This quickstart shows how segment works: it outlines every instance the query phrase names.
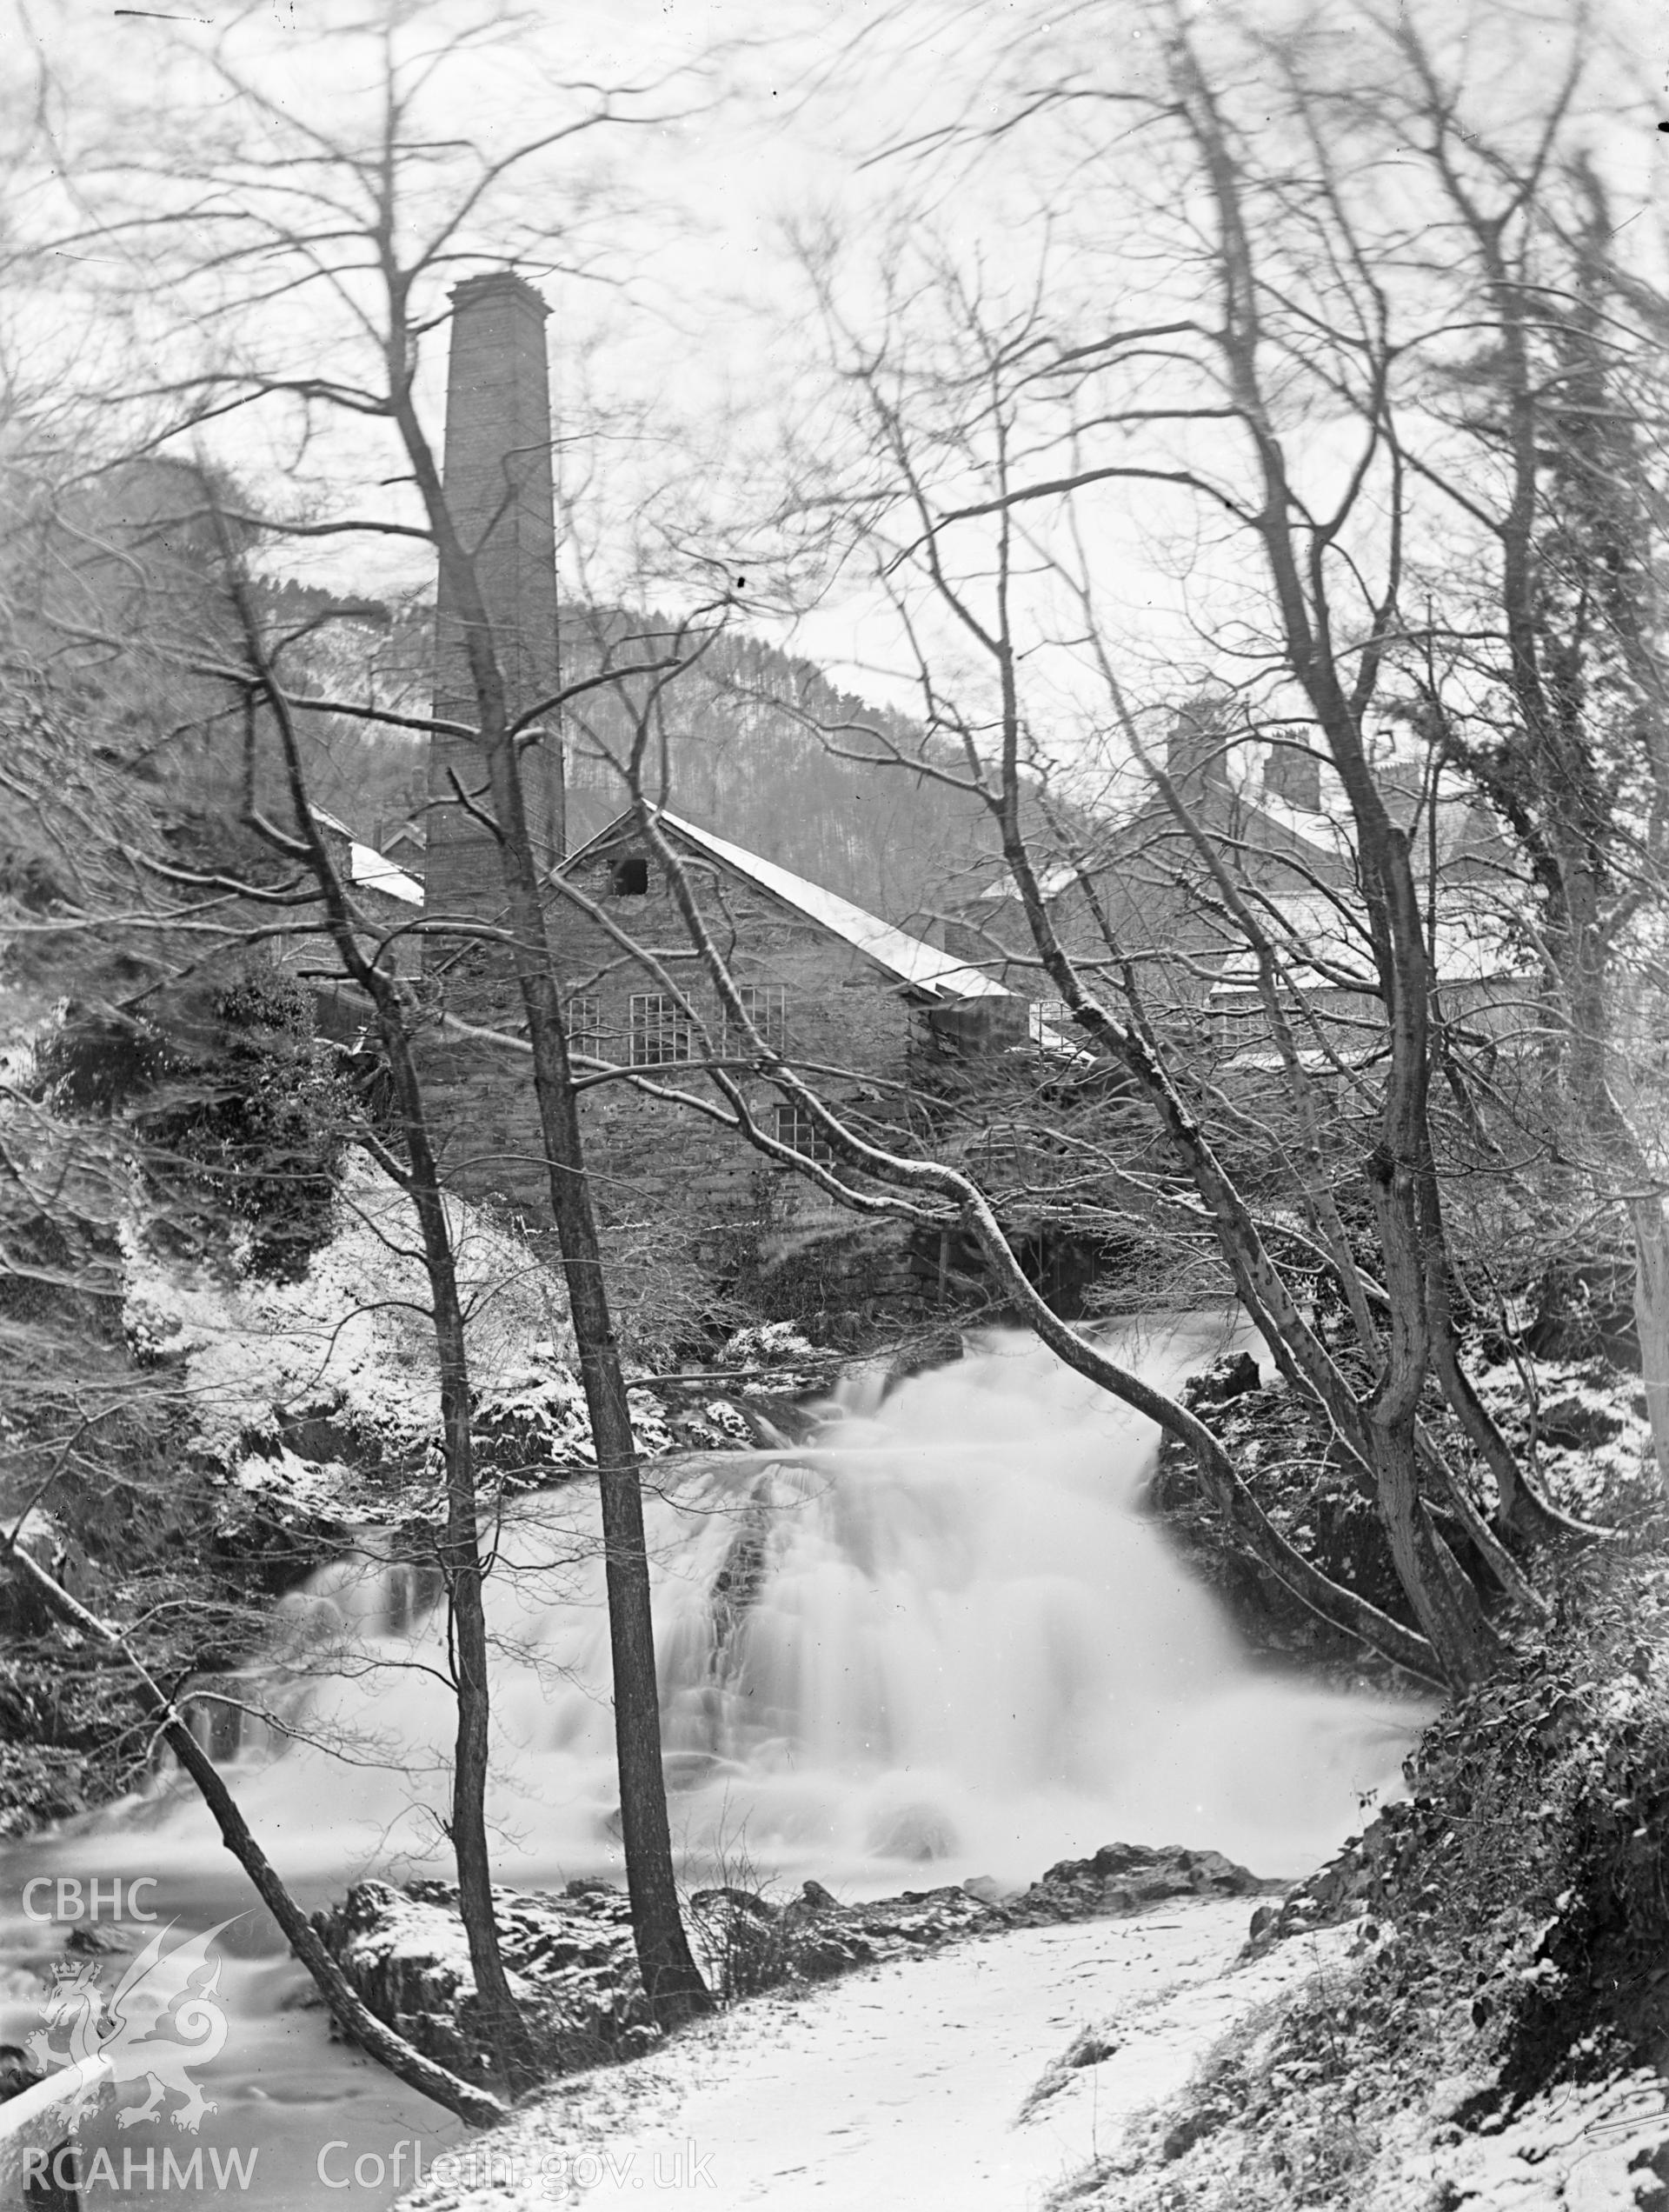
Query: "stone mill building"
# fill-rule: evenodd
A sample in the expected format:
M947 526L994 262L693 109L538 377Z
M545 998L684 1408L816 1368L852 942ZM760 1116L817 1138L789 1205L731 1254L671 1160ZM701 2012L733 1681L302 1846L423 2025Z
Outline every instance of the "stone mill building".
M529 723L523 764L539 858L552 874L549 912L575 1052L584 1066L587 1161L610 1252L628 1290L659 1274L672 1303L692 1312L730 1283L746 1281L782 1311L920 1303L937 1262L901 1225L864 1222L676 1096L717 1098L700 1068L715 1058L737 1069L739 1051L651 854L624 814L569 850L562 729L555 713ZM1027 1001L974 963L883 920L706 825L666 811L660 825L686 865L760 1031L810 1070L830 1099L881 1136L908 1134L934 1076L1027 1042ZM545 301L520 275L498 270L466 280L454 290L443 469L449 506L474 555L515 716L529 714L575 674L560 662ZM469 923L491 928L503 903L477 756L468 736L436 735L430 743L424 891L429 928L455 917L462 929L426 937L429 982L440 1005L473 1029L518 1030L520 1003L502 949L462 934ZM454 1186L504 1206L535 1230L547 1216L546 1183L525 1056L453 1029L434 1037L427 1072ZM472 720L467 628L444 589L437 608L436 719ZM749 1077L750 1102L772 1136L815 1157L824 1145L809 1116Z

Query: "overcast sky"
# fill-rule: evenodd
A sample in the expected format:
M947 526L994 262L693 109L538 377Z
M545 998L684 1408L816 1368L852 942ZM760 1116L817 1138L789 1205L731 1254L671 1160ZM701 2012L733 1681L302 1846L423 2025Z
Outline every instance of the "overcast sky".
M789 265L787 225L829 217L848 245L851 300L886 275L889 220L906 205L995 292L1032 281L1041 235L1041 190L1067 217L1075 194L1070 162L1045 130L1029 134L1023 162L1002 154L975 163L913 157L900 148L951 123L991 125L1009 110L1029 64L1012 59L1021 27L1090 57L1103 85L1138 82L1147 64L1142 5L1105 0L1054 10L1000 0L921 0L859 6L840 0L573 0L531 10L512 40L442 61L446 125L495 146L541 127L577 82L636 88L626 107L648 120L588 137L561 165L536 168L525 215L535 230L565 193L580 213L563 270L529 269L549 296L558 432L601 403L615 423L593 483L605 480L618 510L639 488L683 484L693 515L763 464L781 419L816 420L822 345ZM361 14L351 0L269 0L228 10L212 0L122 12L86 0L28 0L8 66L19 87L30 48L48 63L70 166L92 158L106 104L177 118L198 104L209 129L227 103L196 61L236 22L241 66L280 113L329 129L362 113L374 88L367 54L331 36ZM1614 127L1596 110L1594 144L1632 204L1663 178L1669 145L1631 95L1669 102L1669 18L1656 0L1604 0L1593 37L1611 48L1601 77L1619 105ZM233 423L215 432L219 450L256 475L354 486L356 497L397 512L387 450L351 422L304 454ZM1128 503L1101 512L1108 588L1127 621L1165 642L1187 632L1189 594L1141 545L1144 510ZM799 642L868 692L901 699L895 634L870 596L847 591L807 618ZM1489 66L1501 100L1533 96L1569 37L1573 10L1559 0L1526 0ZM460 0L410 7L410 37L443 50L450 27L480 17ZM383 547L340 556L331 574L375 584L412 571ZM431 415L437 424L443 343L425 353ZM1139 270L1108 253L1108 294ZM314 327L302 311L292 333L301 359ZM1264 0L1269 23L1292 17L1290 0ZM167 323L166 286L155 292L156 327ZM289 564L326 572L322 555Z

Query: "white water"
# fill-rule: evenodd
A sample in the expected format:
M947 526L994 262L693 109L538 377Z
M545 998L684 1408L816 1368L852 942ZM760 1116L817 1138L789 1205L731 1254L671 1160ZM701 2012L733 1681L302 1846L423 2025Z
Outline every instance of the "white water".
M1352 1825L1361 1791L1391 1783L1415 1709L1307 1687L1249 1669L1228 1626L1138 1508L1154 1448L1154 1430L1025 1339L997 1338L974 1357L909 1381L878 1407L839 1409L811 1450L718 1457L669 1477L648 1510L674 1836L695 1874L736 1859L873 1890L908 1877L1032 1879L1047 1862L1117 1839L1212 1844L1269 1874L1301 1870ZM443 1622L421 1606L425 1578L413 1568L359 1562L325 1570L285 1610L292 1639L349 1636L345 1661L289 1702L309 1741L236 1762L232 1774L252 1824L282 1868L303 1879L434 1858L453 1720L443 1681ZM593 1486L578 1483L521 1507L502 1533L489 1611L495 1638L496 1864L508 1882L548 1881L619 1869L604 1609ZM146 1853L179 1866L220 1848L189 1792L147 1810ZM1142 1348L1147 1371L1175 1374L1207 1349L1199 1322ZM745 1588L715 1600L728 1562ZM751 1545L755 1573L735 1571Z
M1268 1875L1302 1870L1360 1822L1360 1793L1392 1785L1419 1708L1319 1690L1249 1668L1227 1626L1138 1508L1155 1446L1153 1430L1026 1341L999 1338L967 1361L909 1381L879 1406L846 1405L808 1451L718 1458L671 1477L648 1513L674 1833L689 1881L816 1877L852 1895L984 1875L1020 1882L1111 1840L1214 1845ZM439 1829L452 1721L441 1621L422 1608L422 1573L369 1562L327 1569L285 1608L264 1686L305 1740L241 1755L229 1771L256 1836L311 1902L369 1870L446 1870ZM521 1507L502 1533L489 1610L495 1637L495 1873L513 1884L620 1873L604 1618L592 1486L578 1483ZM239 1909L238 1880L196 1798L177 1789L0 1857L0 1898L13 1910L24 1878L41 1872L158 1876L158 1906L199 1926ZM312 2025L277 2019L276 1959L236 1975L251 2096L315 2098L332 2064ZM1218 1347L1197 1323L1141 1349L1146 1371L1168 1380ZM0 2008L0 2037L18 2035L16 2003ZM247 1949L272 1947L252 1921ZM756 1571L735 1571L751 1543Z

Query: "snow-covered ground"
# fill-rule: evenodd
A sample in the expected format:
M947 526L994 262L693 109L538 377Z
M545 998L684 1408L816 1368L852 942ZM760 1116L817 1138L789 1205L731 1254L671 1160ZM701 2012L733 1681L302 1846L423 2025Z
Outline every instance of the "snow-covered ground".
M1286 1944L1247 1967L1232 1963L1246 1936L1250 1903L1238 1900L1180 1902L1134 1918L1059 1925L981 1937L935 1955L897 1961L797 1995L762 1997L689 2031L663 2052L628 2066L574 2078L475 2148L475 2171L442 2172L406 2201L409 2207L467 2204L472 2212L599 2202L672 2189L685 2201L714 2208L768 2207L768 2212L1024 2212L1115 2142L1128 2117L1183 2087L1198 2058L1245 2012L1313 1971L1351 1936L1344 1929ZM1096 2063L1061 2063L1087 2028L1107 2053Z
M573 2078L436 2170L396 2212L523 2212L673 2193L718 2212L1039 2212L1059 2190L1087 2212L1151 2212L1194 2165L1178 2202L1247 2212L1233 2161L1200 2194L1201 2146L1180 2167L1159 2146L1189 2104L1188 2083L1214 2045L1264 2032L1284 1993L1340 1965L1361 1938L1355 1923L1283 1942L1255 1961L1241 1962L1249 1902L1235 1898L1168 1903L1145 1916L998 1933L794 1994L765 1996L695 2027L651 2058ZM1408 2085L1406 2109L1377 2129L1378 2146L1339 2198L1366 2212L1638 2212L1660 2200L1669 2113L1665 2082L1644 2070L1591 2086L1554 2085L1493 2132L1463 2132L1448 2116L1480 2083L1468 2077ZM1253 2190L1257 2207L1307 2202L1278 2188Z

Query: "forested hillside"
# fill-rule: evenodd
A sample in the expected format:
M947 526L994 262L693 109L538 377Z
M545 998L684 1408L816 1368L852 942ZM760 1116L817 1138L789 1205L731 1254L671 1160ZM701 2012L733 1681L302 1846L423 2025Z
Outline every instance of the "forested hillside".
M729 631L715 637L656 703L653 743L666 763L668 803L676 811L894 922L917 925L991 880L996 838L982 805L953 782L961 766L947 745L930 743L907 717L841 691L815 666L755 637ZM420 718L429 710L434 650L432 610L342 597L288 579L263 595L274 632L305 691ZM645 685L628 672L674 650L674 633L665 620L572 609L564 621L563 681L569 685L612 668L619 683L580 694L564 713L569 850L576 849L628 803L622 776ZM422 735L339 714L304 719L315 798L371 843L386 843L407 821L420 820L427 788Z
M981 803L956 783L967 772L948 744L934 742L905 716L843 693L814 665L741 633L722 634L668 690L656 714L654 743L664 755L668 802L675 810L894 922L921 927L934 912L983 887L994 873L997 836ZM630 750L637 685L627 683L578 698L567 715L570 850L600 829L627 803L620 770ZM577 610L569 617L564 672L569 683L590 670L663 656L673 636L655 616L637 624Z

